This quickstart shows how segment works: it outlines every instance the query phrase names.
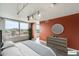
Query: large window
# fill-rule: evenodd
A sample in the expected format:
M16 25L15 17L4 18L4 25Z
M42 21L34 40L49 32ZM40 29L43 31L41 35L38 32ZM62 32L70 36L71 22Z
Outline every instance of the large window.
M8 39L9 38L19 35L19 22L10 20L5 20L5 33L7 37L8 35Z
M18 21L10 20L5 20L5 37L6 35L9 39L10 38L22 35L24 36L25 35L30 35L28 34L29 24L27 23Z

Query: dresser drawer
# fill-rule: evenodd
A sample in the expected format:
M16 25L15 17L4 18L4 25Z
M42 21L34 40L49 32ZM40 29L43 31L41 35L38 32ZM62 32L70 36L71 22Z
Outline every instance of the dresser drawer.
M46 42L52 45L59 45L63 47L67 47L66 43L62 43L57 41L53 41L49 40Z
M63 52L67 52L67 48L65 47L64 47L57 45L51 44L47 44L49 47L54 48L58 50Z
M59 49L54 47L54 46L49 44L47 46L49 46L55 53L57 56L67 56L67 48L64 48L62 49L62 48ZM63 50L64 49L64 50Z
M47 41L48 40L49 41L53 41L63 43L67 44L67 39L65 38L66 39L62 38L56 38L48 37Z

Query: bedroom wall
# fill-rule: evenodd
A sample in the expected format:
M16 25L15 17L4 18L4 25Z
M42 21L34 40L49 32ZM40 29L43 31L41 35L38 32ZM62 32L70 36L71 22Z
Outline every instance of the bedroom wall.
M51 30L52 25L56 24L57 23L62 24L64 26L65 30L64 31L60 36L69 38L68 39L68 47L73 48L79 50L79 13L77 14L75 14L71 15L58 18L54 19L50 19L49 21L42 21L41 24L40 28L41 26L40 39L46 41L48 36L53 35L53 32ZM32 29L33 33L33 38L34 36L34 25L33 23Z
M0 30L4 29L5 25L5 21L1 18L0 19Z
M5 24L5 20L2 18L0 18L0 30L2 30L2 41L6 40L4 39L5 33L4 34Z

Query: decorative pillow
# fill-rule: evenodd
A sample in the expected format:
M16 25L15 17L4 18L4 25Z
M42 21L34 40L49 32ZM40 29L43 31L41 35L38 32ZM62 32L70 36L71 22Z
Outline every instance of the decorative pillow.
M12 41L5 41L3 44L2 50L3 49L4 49L15 45L14 44Z

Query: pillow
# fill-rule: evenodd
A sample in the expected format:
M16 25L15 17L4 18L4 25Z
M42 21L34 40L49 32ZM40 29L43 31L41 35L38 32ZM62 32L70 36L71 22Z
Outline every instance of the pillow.
M5 41L3 44L2 50L3 49L14 46L14 43L11 41Z

